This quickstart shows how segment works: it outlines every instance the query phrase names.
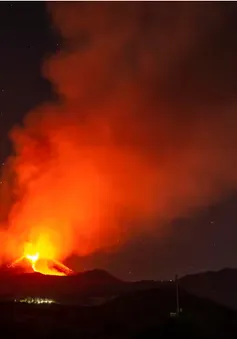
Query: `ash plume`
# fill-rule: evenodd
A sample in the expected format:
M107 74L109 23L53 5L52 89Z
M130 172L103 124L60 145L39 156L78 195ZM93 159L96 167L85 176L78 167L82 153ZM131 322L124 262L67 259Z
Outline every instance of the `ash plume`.
M163 223L188 214L221 198L237 185L237 166L236 69L237 48L231 42L231 35L236 27L231 13L237 8L232 4L186 3L105 3L61 3L47 5L54 28L62 37L62 43L59 51L45 60L42 69L44 76L50 80L58 96L58 102L45 103L28 114L25 119L23 127L17 126L10 132L15 151L9 162L10 173L15 175L14 193L16 201L10 210L8 231L4 234L7 251L26 239L34 239L44 233L55 245L55 257L64 258L72 254L85 255L101 249L115 248L137 232L144 231L160 232Z

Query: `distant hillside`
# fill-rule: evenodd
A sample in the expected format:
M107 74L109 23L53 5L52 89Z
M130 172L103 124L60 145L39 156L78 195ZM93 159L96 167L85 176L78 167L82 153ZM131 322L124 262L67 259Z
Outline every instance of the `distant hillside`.
M133 291L153 288L161 286L161 283L157 282L149 281L136 282L132 283L122 281L114 277L106 271L97 269L83 272L69 276L56 276L42 275L38 273L19 274L18 268L16 272L11 268L8 272L4 270L0 272L0 300L10 300L21 297L32 296L38 296L50 298L63 303L79 304L83 301L85 304L85 298L109 298Z
M31 296L37 296L51 298L61 303L82 305L94 303L90 300L94 298L100 299L100 303L106 302L113 298L138 291L156 289L162 291L167 288L172 292L169 293L175 293L175 282L169 282L150 281L130 282L126 282L116 278L106 271L97 269L83 272L69 276L51 276L34 273L22 274L18 267L16 270L12 269L8 270L0 270L0 300L11 300L22 297ZM237 270L231 269L227 269L216 272L209 272L186 276L179 280L180 288L196 296L206 298L223 305L237 310L237 295L235 291L237 284Z
M213 272L208 272L191 275L186 276L180 279L179 282L180 286L184 288L187 291L198 296L202 297L207 298L221 304L232 308L237 309L237 295L236 291L237 287L237 269L224 269L219 271Z
M107 271L99 269L93 269L95 270L84 271L86 272L81 272L76 274L77 278L80 279L80 282L94 284L119 284L123 282L109 273Z

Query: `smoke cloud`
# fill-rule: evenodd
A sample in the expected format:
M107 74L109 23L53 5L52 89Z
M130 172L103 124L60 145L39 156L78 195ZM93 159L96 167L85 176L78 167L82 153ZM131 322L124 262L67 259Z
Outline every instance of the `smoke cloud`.
M63 259L73 254L86 255L99 250L114 249L137 232L144 231L160 232L163 223L178 217L187 215L221 198L237 186L236 157L237 145L236 94L236 48L231 43L231 34L236 28L232 17L233 5L200 3L94 3L61 3L48 4L53 27L62 37L61 49L43 62L43 74L53 85L59 99L55 102L46 103L31 112L26 116L23 126L18 126L13 129L10 136L16 153L9 159L7 174L14 175L14 202L10 212L7 232L3 231L7 254L17 249L26 241L35 242L40 237L41 241L54 243L54 256Z

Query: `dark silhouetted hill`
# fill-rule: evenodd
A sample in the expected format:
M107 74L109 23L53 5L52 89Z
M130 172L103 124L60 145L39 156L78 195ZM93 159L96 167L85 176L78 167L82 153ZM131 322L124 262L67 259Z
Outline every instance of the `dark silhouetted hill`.
M89 298L101 298L101 302L109 300L118 296L133 292L152 289L158 289L162 290L167 287L175 290L175 282L146 281L134 282L126 282L116 278L106 271L97 269L83 272L69 276L50 276L33 273L23 274L19 271L9 270L0 270L0 300L10 299L28 296L38 296L51 298L62 303L77 304L90 304ZM237 270L231 269L227 269L216 272L209 272L186 276L179 280L180 287L190 293L197 296L209 299L215 302L231 308L237 309L237 297L235 290L237 283Z
M37 273L19 273L18 268L15 272L12 268L9 270L2 270L0 273L0 300L13 299L28 296L38 296L51 298L57 301L76 304L81 302L85 303L85 298L103 298L108 299L132 291L147 289L160 286L159 282L148 281L136 282L133 283L121 281L105 271L97 269L67 276L56 276L44 275Z
M155 281L125 282L114 277L106 271L100 270L88 271L69 276L47 276L35 273L27 274L20 274L2 270L0 276L0 319L1 337L6 338L17 336L40 338L72 338L76 337L109 339L114 338L121 339L132 338L217 338L236 338L237 328L237 312L220 304L228 304L231 293L230 288L234 290L236 275L236 270L225 270L218 272L211 272L189 276L180 279L180 305L182 311L179 317L172 317L171 313L176 312L176 285L172 282L163 283ZM11 301L22 296L33 296L54 298L59 304L47 305L30 305ZM214 288L215 292L212 296L210 292ZM227 289L230 285L228 293L223 288ZM218 293L223 293L221 299Z
M237 269L224 269L219 271L214 272L214 271L185 276L179 280L180 286L190 293L191 293L197 296L207 298L221 304L231 308L237 309L237 295L236 291L237 285Z

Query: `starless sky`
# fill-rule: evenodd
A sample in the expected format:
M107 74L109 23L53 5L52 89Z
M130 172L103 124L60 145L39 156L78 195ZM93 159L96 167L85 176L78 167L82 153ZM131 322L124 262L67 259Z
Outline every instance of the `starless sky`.
M171 125L175 132L178 124L182 142L179 146L184 148L192 143L191 154L197 152L197 162L186 168L186 157L180 157L180 166L177 170L177 180L183 184L193 170L198 172L197 180L200 191L192 183L192 190L186 194L175 186L174 191L181 192L180 200L192 197L191 214L172 201L167 211L169 215L173 205L175 210L174 216L165 222L165 232L162 227L152 227L149 232L136 232L131 236L114 251L107 253L99 250L85 256L72 255L68 260L68 264L76 269L103 268L124 279L160 279L173 278L176 272L180 275L206 270L228 267L237 267L237 212L236 183L237 169L236 165L237 147L236 131L237 125L237 81L237 6L233 3L159 3L151 5L143 4L142 10L137 2L129 5L128 13L148 13L137 31L130 37L132 42L126 50L125 60L130 58L128 74L133 72L147 82L146 90L151 90L154 103L159 96L161 103L159 107L169 106L169 118L175 123ZM12 151L8 135L11 129L22 122L25 115L42 103L57 98L55 83L42 77L42 62L50 55L56 54L61 49L62 39L53 27L44 3L14 3L0 3L0 156L2 164ZM147 53L146 65L137 65L133 59L138 47L150 51L150 44L155 47L156 55ZM84 41L83 33L74 38L73 33L78 31L77 24L75 29L62 19L63 34L72 41L72 50L76 39ZM59 92L70 91L69 77L58 70L60 80L65 77L65 88L59 86ZM172 158L172 141L167 150L171 150L171 156L165 168L177 166L179 157ZM100 19L100 5L96 8L92 10L93 15L89 19ZM144 121L151 119L148 112L142 112ZM125 18L121 15L117 20L124 20L129 24L129 15ZM152 129L151 135L155 136L162 131ZM146 137L145 141L151 150L151 140ZM68 74L73 73L75 64L71 68L69 63ZM152 18L149 17L149 6L153 6ZM174 171L173 176L169 178L171 183L176 180ZM136 71L136 67L145 69L144 73ZM112 48L105 44L101 49ZM135 43L142 37L142 44ZM102 75L95 73L95 80ZM154 129L156 129L156 119L154 118ZM53 78L56 83L54 72L53 68ZM80 70L76 76L80 77Z

